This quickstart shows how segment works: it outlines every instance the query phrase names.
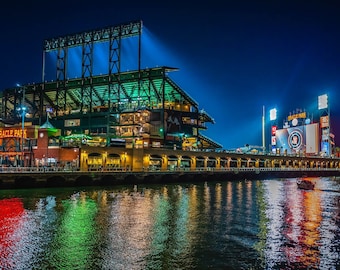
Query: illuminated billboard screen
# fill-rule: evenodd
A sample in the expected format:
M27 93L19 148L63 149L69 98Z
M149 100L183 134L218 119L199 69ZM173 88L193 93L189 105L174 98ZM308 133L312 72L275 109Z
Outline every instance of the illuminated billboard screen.
M311 154L317 154L319 151L319 124L314 124L306 125L276 130L276 148L281 149L288 154L302 153Z
M329 155L329 143L324 141L322 141L321 144L321 151L326 154Z
M320 117L320 126L321 128L325 128L329 127L329 117L327 116L324 116Z
M166 133L168 134L172 134L176 135L183 132L182 129L183 126L182 119L180 112L169 111L165 111L165 116L164 116L166 123Z

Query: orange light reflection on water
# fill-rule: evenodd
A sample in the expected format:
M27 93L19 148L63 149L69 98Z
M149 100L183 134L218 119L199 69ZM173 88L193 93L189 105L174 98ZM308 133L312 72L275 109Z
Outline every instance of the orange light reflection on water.
M287 242L285 246L284 251L288 259L289 263L292 267L296 265L312 269L318 269L320 262L320 252L319 248L320 232L320 225L322 220L321 193L316 191L301 190L297 189L295 183L292 183L295 185L288 186L286 194L287 198L286 207L286 228L283 233Z

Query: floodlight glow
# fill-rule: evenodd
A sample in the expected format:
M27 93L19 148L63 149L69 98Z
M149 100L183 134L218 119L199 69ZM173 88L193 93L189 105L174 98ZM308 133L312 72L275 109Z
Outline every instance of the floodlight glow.
M318 97L318 109L321 110L319 109L324 109L328 108L328 96L329 95L325 94Z
M275 108L273 109L271 109L270 112L270 121L272 121L276 120L277 116L277 109Z

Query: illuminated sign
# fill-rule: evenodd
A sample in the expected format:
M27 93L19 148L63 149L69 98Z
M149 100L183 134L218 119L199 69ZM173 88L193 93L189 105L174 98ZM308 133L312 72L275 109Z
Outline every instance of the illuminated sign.
M320 146L320 142L319 123L305 125L276 130L276 134L277 148L282 148L282 151L284 151L288 154L293 154L301 151L307 154L314 154L319 152Z
M296 129L296 130L291 131L288 137L288 144L291 149L295 150L299 150L302 145L303 141L303 135L300 129Z
M323 141L327 141L329 138L330 133L329 135L329 129L327 128L325 129L323 129L322 132L322 139Z
M287 119L289 120L287 121L291 121L296 118L297 119L302 118L306 118L307 116L306 117L306 112L301 112L301 113L290 115L289 115Z
M15 137L22 137L22 129L16 128L12 128L10 129L0 129L0 138ZM26 138L27 138L27 131L28 130L24 129L23 137Z
M80 126L80 119L69 119L64 121L64 125L65 127Z
M272 146L275 146L276 144L276 137L274 136L271 137L271 141L272 143L271 142Z
M272 126L271 129L271 134L274 136L276 134L277 126Z
M324 152L325 154L329 154L329 146L328 142L321 142L321 152Z
M160 142L152 142L152 147L161 147Z
M298 124L298 119L296 118L295 117L292 121L292 125L295 126L299 125Z
M320 128L324 128L329 127L329 117L327 116L323 116L321 117L320 118Z

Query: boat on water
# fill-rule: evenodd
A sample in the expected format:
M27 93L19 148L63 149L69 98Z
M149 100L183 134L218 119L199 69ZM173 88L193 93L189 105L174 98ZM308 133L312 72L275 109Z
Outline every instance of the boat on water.
M298 188L306 190L314 190L315 186L315 184L311 179L305 178L301 178L297 179L297 184Z

